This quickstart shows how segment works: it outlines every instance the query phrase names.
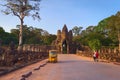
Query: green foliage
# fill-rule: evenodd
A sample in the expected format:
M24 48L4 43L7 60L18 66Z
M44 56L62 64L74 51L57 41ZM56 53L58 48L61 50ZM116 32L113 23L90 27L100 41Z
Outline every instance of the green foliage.
M36 44L45 45L49 45L53 42L52 41L56 39L56 35L49 34L46 30L41 29L33 27L32 26L28 27L27 25L23 25L23 44ZM11 32L13 34L17 37L19 36L19 31L20 25L15 26L19 29L12 29Z
M1 0L4 2L1 2L1 4L3 7L4 8L0 8L3 13L7 15L11 14L18 17L20 21L21 25L20 23L20 27L19 32L20 30L19 35L19 44L18 49L21 50L22 48L24 38L23 37L23 28L24 18L27 16L31 16L34 20L36 17L39 21L40 19L39 13L40 7L40 1L42 0Z
M1 26L0 29L0 38L2 41L2 45L9 45L9 44L12 40L16 45L18 42L18 40L15 34L10 33L6 32L5 31Z
M83 27L79 27L75 26L76 27L73 27L72 31L74 36L78 36L80 33Z
M101 43L102 46L110 46L111 44L112 42L113 44L113 39L108 36L107 30L103 29L100 29L100 26L89 26L89 27L85 29L87 30L83 30L79 36L74 37L74 41L76 41L84 45L88 46L89 45L89 41L94 39L98 39Z
M24 37L23 42L25 44L34 44L47 45L51 45L51 43L54 42L52 41L56 39L56 35L50 34L45 30L37 28L31 27L33 26L28 27L27 25L23 25L23 39ZM18 28L16 29L11 29L11 33L5 32L5 31L1 26L0 29L0 39L2 40L2 44L5 45L10 45L8 44L12 41L16 44L14 45L18 45L19 30L20 26L20 25L15 26Z
M99 22L99 24L98 24L98 28L100 32L103 33L103 35L105 35L107 37L107 39L109 39L111 43L110 43L110 45L112 44L112 45L118 45L120 41L120 16L119 16L120 15L120 12L117 12L117 14L113 15L112 16L108 17ZM101 28L101 31L100 31ZM111 40L110 40L111 39Z
M80 42L80 40L81 36L79 34L78 36L74 36L73 39L73 41L81 43Z
M118 46L118 45L120 42L120 12L117 12L117 14L111 16L104 19L99 22L97 26L90 26L81 32L80 36L81 36L79 40L81 40L78 42L80 42L84 45L90 45L88 44L91 39L96 39L100 40L100 41L103 47L104 46Z
M4 33L5 32L3 28L1 26L0 28L0 34Z
M42 36L43 43L47 45L51 45L54 39L55 40L56 39L56 35L48 34L50 35Z
M16 16L21 19L25 17L25 16L29 16L33 17L33 19L37 18L40 19L39 13L40 7L40 1L42 0L1 0L1 4L3 7L1 11L7 15L11 14L15 16ZM22 15L23 14L25 15Z
M101 44L100 40L97 39L93 39L88 42L89 47L93 50L99 50L101 48Z

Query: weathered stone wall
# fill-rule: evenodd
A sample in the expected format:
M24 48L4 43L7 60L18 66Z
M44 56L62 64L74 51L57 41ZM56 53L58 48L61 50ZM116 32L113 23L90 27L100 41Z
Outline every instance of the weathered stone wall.
M54 46L44 45L40 46L42 45L35 45L33 44L29 45L25 44L24 46L23 44L23 51L27 51L40 52L47 52L52 49L56 49L56 47Z
M101 59L109 61L120 62L120 53L118 52L118 48L110 49L112 48L107 48L103 47L103 49L102 47L100 51L99 49L99 59ZM84 47L84 50L83 51L79 50L77 50L76 54L77 52L77 54L82 56L93 57L93 51L88 48L89 47Z
M35 45L33 44L29 45L25 44L27 45L23 45L23 51L18 51L15 49L10 47L6 49L2 48L1 46L0 49L0 66L11 66L16 64L17 63L23 64L26 63L34 61L39 59L43 59L48 57L48 51L52 49L56 49L56 47L54 46L45 46Z

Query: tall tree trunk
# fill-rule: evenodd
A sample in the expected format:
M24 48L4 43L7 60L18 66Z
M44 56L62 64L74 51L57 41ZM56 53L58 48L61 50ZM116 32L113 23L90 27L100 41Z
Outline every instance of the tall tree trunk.
M19 20L21 21L20 27L19 40L18 51L22 51L23 45L23 18Z

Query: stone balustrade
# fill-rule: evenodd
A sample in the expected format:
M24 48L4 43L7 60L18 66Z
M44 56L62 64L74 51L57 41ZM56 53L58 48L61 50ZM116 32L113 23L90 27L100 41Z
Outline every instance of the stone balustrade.
M114 49L102 47L99 51L99 58L105 60L115 62L120 62L120 54L118 50L118 48L114 48ZM82 56L93 57L93 51L91 50L87 47L88 48L82 51L78 50L77 49L77 54Z
M3 49L5 48L0 47L0 66L11 66L16 64L17 63L21 63L22 64L26 63L40 59L43 59L48 57L48 54L49 50L53 49L57 49L56 48L55 46L45 46L35 45L33 44L29 45L25 44L24 46L23 44L23 51L20 51L20 52L13 48L8 47L8 49Z

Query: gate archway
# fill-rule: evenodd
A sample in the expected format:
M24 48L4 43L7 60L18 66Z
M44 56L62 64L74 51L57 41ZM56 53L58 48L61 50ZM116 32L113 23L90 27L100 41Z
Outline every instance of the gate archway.
M68 47L67 42L65 39L62 43L62 52L63 54L67 54L67 45Z
M66 25L64 25L62 31L60 30L57 31L57 37L55 41L54 40L53 45L55 45L57 49L60 53L67 54L75 53L77 48L76 44L74 44L74 41L72 41L73 36L72 31L73 30L69 30L69 32Z

